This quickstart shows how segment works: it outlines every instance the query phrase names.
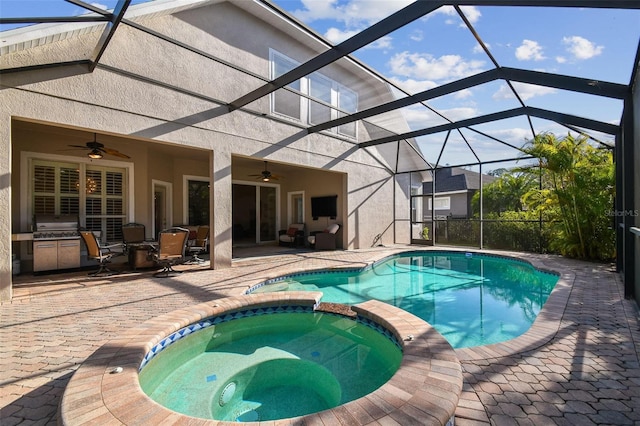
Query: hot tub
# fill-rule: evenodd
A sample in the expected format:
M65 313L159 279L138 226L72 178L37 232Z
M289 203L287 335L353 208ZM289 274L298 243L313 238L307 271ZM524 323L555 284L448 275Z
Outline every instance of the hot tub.
M295 418L304 421L319 421L356 425L388 420L401 423L416 421L424 425L442 425L452 421L462 386L461 366L451 346L428 324L399 309L377 301L369 301L352 307L357 319L316 312L321 293L289 292L269 295L253 295L225 298L163 315L122 333L121 338L108 343L87 359L74 375L65 390L59 412L59 423L69 425L90 422L119 422L125 424L159 424L165 422L186 422L198 420L198 424L216 424L220 421L253 422L265 421L272 425L274 418ZM183 389L175 392L162 388L167 375L186 375L197 370L197 374L184 382L205 397L195 404L200 411L186 411L192 399ZM163 395L168 402L157 403L146 393ZM323 339L344 340L344 345L321 344ZM371 370L387 370L378 378L367 377ZM243 361L226 363L213 359L220 356ZM277 403L285 398L293 408L288 411ZM282 332L282 326L287 324L295 329ZM153 373L166 369L170 373L157 375ZM357 370L365 374L357 377Z
M206 319L177 331L151 350L143 362L140 371L140 383L144 392L157 402L175 411L196 417L226 421L242 421L275 420L300 416L329 409L369 394L384 384L397 371L402 359L401 345L390 332L372 321L357 317L352 318L337 314L315 311L312 306L288 305L277 309L252 308Z

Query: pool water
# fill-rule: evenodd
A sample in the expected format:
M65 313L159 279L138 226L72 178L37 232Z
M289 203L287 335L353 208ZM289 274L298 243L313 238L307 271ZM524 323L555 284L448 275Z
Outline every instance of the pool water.
M428 322L442 334L454 348L470 347L506 341L521 335L529 329L558 280L559 276L538 270L527 263L513 259L460 252L410 252L393 256L362 271L330 271L292 275L284 279L258 287L252 292L264 292L294 290L311 290L323 292L322 302L355 304L371 299L379 300L401 308Z
M169 346L142 368L139 378L143 391L157 402L174 411L196 417L226 421L261 421L283 419L325 410L366 395L384 384L400 366L402 352L398 344L372 327L343 316L321 313L279 313L235 319L214 325L193 333Z

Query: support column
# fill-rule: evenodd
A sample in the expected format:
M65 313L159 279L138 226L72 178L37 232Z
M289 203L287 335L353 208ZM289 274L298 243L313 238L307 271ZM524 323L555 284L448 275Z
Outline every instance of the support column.
M231 156L230 152L220 150L210 153L210 172L212 184L210 186L210 227L211 231L210 254L210 264L212 269L217 269L230 268L232 263L232 187Z
M11 237L12 229L11 222L12 218L11 205L11 119L8 114L0 114L2 118L0 122L0 159L0 302L10 301L12 297L12 276L11 272L12 262L12 244Z

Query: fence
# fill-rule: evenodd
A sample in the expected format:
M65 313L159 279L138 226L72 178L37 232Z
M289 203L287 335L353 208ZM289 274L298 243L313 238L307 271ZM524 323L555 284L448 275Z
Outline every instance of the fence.
M416 244L445 245L450 245L533 252L543 253L548 252L549 230L549 223L532 220L497 220L461 219L448 218L431 221L413 223L412 243ZM427 228L426 235L423 228Z

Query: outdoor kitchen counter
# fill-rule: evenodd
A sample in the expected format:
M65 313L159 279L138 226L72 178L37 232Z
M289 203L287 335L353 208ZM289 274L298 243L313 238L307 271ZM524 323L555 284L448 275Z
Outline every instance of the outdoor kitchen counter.
M11 234L11 240L14 241L29 241L33 240L33 233L31 232L25 232L23 233L19 233Z

